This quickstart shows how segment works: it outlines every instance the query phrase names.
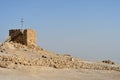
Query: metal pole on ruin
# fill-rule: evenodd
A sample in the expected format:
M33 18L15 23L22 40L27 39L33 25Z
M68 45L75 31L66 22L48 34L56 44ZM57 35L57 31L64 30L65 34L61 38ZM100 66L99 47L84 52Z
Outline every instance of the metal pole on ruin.
M23 22L24 22L23 18L21 18L21 30L23 27Z
M23 27L24 19L22 17L21 20L21 29L20 30L23 35L24 30L23 29Z

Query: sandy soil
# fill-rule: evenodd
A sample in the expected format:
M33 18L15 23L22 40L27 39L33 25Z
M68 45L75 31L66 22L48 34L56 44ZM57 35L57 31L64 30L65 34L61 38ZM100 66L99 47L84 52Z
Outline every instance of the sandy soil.
M78 69L57 69L46 67L37 67L33 66L35 67L21 67L17 69L12 69L0 68L0 80L120 80L120 72L116 71L99 70L82 69L76 70Z

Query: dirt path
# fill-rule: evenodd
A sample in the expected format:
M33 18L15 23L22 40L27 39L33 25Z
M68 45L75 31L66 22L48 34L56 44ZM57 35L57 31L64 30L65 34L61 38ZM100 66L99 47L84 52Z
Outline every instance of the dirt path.
M120 72L114 71L109 71L105 70L107 71L101 70L93 70L81 69L77 70L73 69L55 69L47 67L21 67L16 70L14 69L10 69L0 68L0 80L120 80Z

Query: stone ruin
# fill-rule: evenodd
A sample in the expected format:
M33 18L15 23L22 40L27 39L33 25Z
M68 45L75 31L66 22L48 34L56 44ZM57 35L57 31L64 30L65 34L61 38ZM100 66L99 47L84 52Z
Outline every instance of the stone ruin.
M31 29L13 29L9 30L9 37L6 41L6 42L10 42L11 41L16 43L20 43L27 46L37 46L36 41L37 37L36 39L36 31Z

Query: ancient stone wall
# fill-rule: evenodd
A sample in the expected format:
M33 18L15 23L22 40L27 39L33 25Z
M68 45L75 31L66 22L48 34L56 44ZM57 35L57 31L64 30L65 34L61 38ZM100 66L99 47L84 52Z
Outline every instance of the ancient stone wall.
M25 39L26 43L26 45L30 46L28 45L32 46L30 45L35 46L36 46L36 39L37 35L36 37L36 31L31 29L26 29L25 31L24 29L25 37L26 41Z
M22 31L19 29L11 29L13 30L9 30L9 35L11 39L11 41L24 44L24 40Z
M24 29L26 30L20 29L13 29L9 30L9 35L11 39L10 41L17 42L15 43L20 43L24 45L31 46L36 46L36 31L31 29Z

